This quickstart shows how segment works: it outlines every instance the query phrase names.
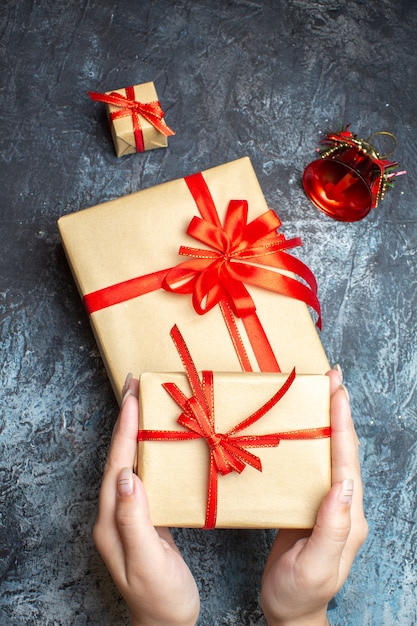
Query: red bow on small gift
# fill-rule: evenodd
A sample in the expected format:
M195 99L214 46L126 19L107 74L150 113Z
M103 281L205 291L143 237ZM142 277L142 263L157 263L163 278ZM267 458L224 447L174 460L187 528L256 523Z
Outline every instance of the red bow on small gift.
M126 96L115 92L105 94L94 92L88 92L91 99L118 107L119 110L110 113L110 119L113 120L128 116L132 116L133 127L137 152L143 152L145 148L140 120L140 115L165 136L171 136L176 133L168 127L163 118L164 113L158 100L145 103L135 100L135 96L134 87L130 86L125 88Z

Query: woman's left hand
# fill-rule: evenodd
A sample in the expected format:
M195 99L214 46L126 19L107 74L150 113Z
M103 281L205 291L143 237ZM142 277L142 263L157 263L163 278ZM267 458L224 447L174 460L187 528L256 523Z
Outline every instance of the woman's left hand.
M138 380L128 377L120 413L114 431L100 491L98 516L93 531L94 541L116 585L125 599L131 611L132 626L194 626L198 617L200 604L198 591L194 578L181 556L167 528L154 528L150 520L147 497L142 483L133 472L133 468L137 447L138 417Z

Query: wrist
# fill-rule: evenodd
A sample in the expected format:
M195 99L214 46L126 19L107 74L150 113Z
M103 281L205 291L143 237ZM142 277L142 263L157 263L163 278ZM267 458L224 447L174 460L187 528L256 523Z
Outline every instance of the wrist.
M312 621L310 617L308 617L305 619L303 618L300 620L283 621L281 620L277 622L273 620L274 621L267 621L268 626L330 626L330 623L327 617L318 619Z
M141 618L137 619L132 616L131 619L131 626L195 626L197 620L186 621L182 622L174 621L167 623L166 621L162 622L155 620L150 619L149 621L142 619Z
M165 622L148 621L138 620L140 621L131 620L131 626L171 626L171 624L168 624ZM181 623L177 622L173 623L172 621L172 626L195 626L196 622L195 621L189 622L187 622L189 621Z
M325 619L313 620L313 621L309 618L299 620L283 621L267 621L267 626L330 626L330 623L326 617Z
M269 619L266 616L267 625L270 626L330 626L327 616L327 609L317 614L300 616L296 618L282 619Z

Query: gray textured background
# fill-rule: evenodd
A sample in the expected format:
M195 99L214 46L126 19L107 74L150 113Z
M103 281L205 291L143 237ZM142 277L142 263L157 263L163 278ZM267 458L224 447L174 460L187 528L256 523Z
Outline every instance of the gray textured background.
M1 353L0 484L1 626L127 624L127 611L93 546L91 536L102 469L117 408L57 235L58 216L249 154L269 204L278 211L287 236L302 235L305 244L301 255L318 277L324 319L323 342L330 360L343 366L360 438L370 535L345 586L330 606L332 624L355 626L414 626L417 622L416 561L416 437L417 307L416 156L417 3L413 0L177 0L2 0L0 10L1 53L0 266ZM299 183L305 165L313 159L318 141L325 131L350 122L352 130L365 137L378 130L389 130L398 137L397 159L408 170L378 209L357 224L336 223L316 210L306 198ZM258 606L259 581L273 533L260 531L183 531L175 534L200 586L202 601L201 626L265 624ZM102 106L91 102L86 91L113 89L154 79L169 124L178 131L167 149L116 159Z

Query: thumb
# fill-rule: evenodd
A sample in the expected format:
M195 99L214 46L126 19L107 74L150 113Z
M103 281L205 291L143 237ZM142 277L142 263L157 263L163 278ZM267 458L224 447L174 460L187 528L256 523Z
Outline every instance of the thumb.
M330 574L339 570L342 554L351 529L351 519L350 514L354 485L352 479L347 479L333 485L323 502L318 513L316 524L310 537L306 544L304 557L310 559L312 563L320 564L320 570L324 575L326 571Z
M146 563L149 558L154 558L155 554L162 549L159 537L150 519L148 501L144 487L138 476L134 474L131 468L126 467L121 470L117 479L116 522L123 545L127 563L134 562L139 566Z

